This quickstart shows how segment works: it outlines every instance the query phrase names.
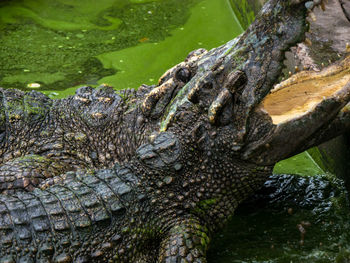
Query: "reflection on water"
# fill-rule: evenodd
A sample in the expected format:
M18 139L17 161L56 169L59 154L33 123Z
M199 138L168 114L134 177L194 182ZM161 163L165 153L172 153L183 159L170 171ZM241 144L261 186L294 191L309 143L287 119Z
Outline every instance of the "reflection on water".
M265 184L264 188L252 198L241 205L224 231L216 237L208 254L208 263L293 263L328 263L332 262L343 263L350 262L350 221L349 204L345 194L346 192L341 181L330 176L304 177L289 175L273 175Z

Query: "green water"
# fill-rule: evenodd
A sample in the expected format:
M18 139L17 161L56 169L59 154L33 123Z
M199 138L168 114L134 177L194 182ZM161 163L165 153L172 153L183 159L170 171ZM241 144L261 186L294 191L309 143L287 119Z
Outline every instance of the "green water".
M320 175L324 174L328 172L326 169L321 167L320 164L315 161L314 156L313 158L309 152L310 151L306 151L302 153L294 156L286 160L280 162L275 165L273 173L278 174L295 174L305 176L313 176Z
M273 176L267 183L264 189L253 198L240 206L226 228L216 237L208 254L208 263L329 263L333 262L340 263L350 262L350 221L349 204L345 195L345 188L340 180L328 176L304 177L287 175L285 176ZM301 224L306 232L303 239L299 228Z
M233 38L243 31L241 24L245 27L252 19L252 13L245 0L90 0L12 0L0 2L0 86L7 88L18 88L24 90L36 89L57 98L73 94L76 88L82 85L95 85L106 83L118 89L137 88L141 83L154 84L169 67L183 60L190 51L199 48L209 49L220 45ZM242 206L221 235L215 240L209 253L209 263L248 262L348 262L350 253L347 246L349 227L348 207L343 186L317 161L317 151L303 153L281 162L275 166L274 174L296 174L295 179L289 188L281 188L282 192L288 189L289 194L274 201L259 202L253 201ZM309 221L313 224L308 227L304 245L300 245L300 234L295 226L302 221ZM292 215L287 212L289 208L293 208ZM310 200L309 205L304 205L306 200ZM237 14L233 13L230 2ZM284 186L284 180L279 183Z
M156 1L144 0L102 0L98 1L88 0L83 1L57 0L13 0L0 3L0 86L28 90L33 86L45 93L62 97L73 94L76 88L84 84L94 85L105 83L119 89L136 88L143 84L155 84L160 76L170 67L183 60L190 51L199 48L209 49L224 43L241 33L242 29L231 8L228 0L160 0Z

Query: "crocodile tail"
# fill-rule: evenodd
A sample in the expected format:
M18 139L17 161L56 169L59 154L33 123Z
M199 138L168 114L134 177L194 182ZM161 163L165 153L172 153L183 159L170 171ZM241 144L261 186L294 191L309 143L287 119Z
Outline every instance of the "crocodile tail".
M129 209L131 205L135 208L135 200L140 202L144 197L137 194L135 190L136 177L126 167L110 170L100 170L96 172L70 172L50 180L56 181L52 187L48 181L41 189L37 188L32 192L18 192L13 195L0 195L0 262L99 262L107 258L111 259L117 248L122 235L122 230L129 225Z

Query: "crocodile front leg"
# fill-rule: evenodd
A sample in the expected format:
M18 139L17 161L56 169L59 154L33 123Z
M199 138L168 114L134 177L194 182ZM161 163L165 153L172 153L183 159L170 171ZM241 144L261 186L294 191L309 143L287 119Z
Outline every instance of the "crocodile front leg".
M160 249L160 254L158 259L158 263L206 263L206 253L209 242L208 229L200 223L198 219L194 217L189 218L177 220L175 224L169 231L165 239L161 242Z

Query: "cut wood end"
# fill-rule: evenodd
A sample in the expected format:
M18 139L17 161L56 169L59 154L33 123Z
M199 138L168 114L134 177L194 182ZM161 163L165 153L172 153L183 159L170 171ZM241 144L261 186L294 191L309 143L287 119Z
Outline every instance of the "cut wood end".
M292 76L286 80L275 86L269 95L267 95L260 105L260 109L268 113L272 120L273 124L277 125L300 117L311 111L324 100L332 97L348 84L350 81L350 55L340 63L332 65L319 72L311 71L302 71Z

